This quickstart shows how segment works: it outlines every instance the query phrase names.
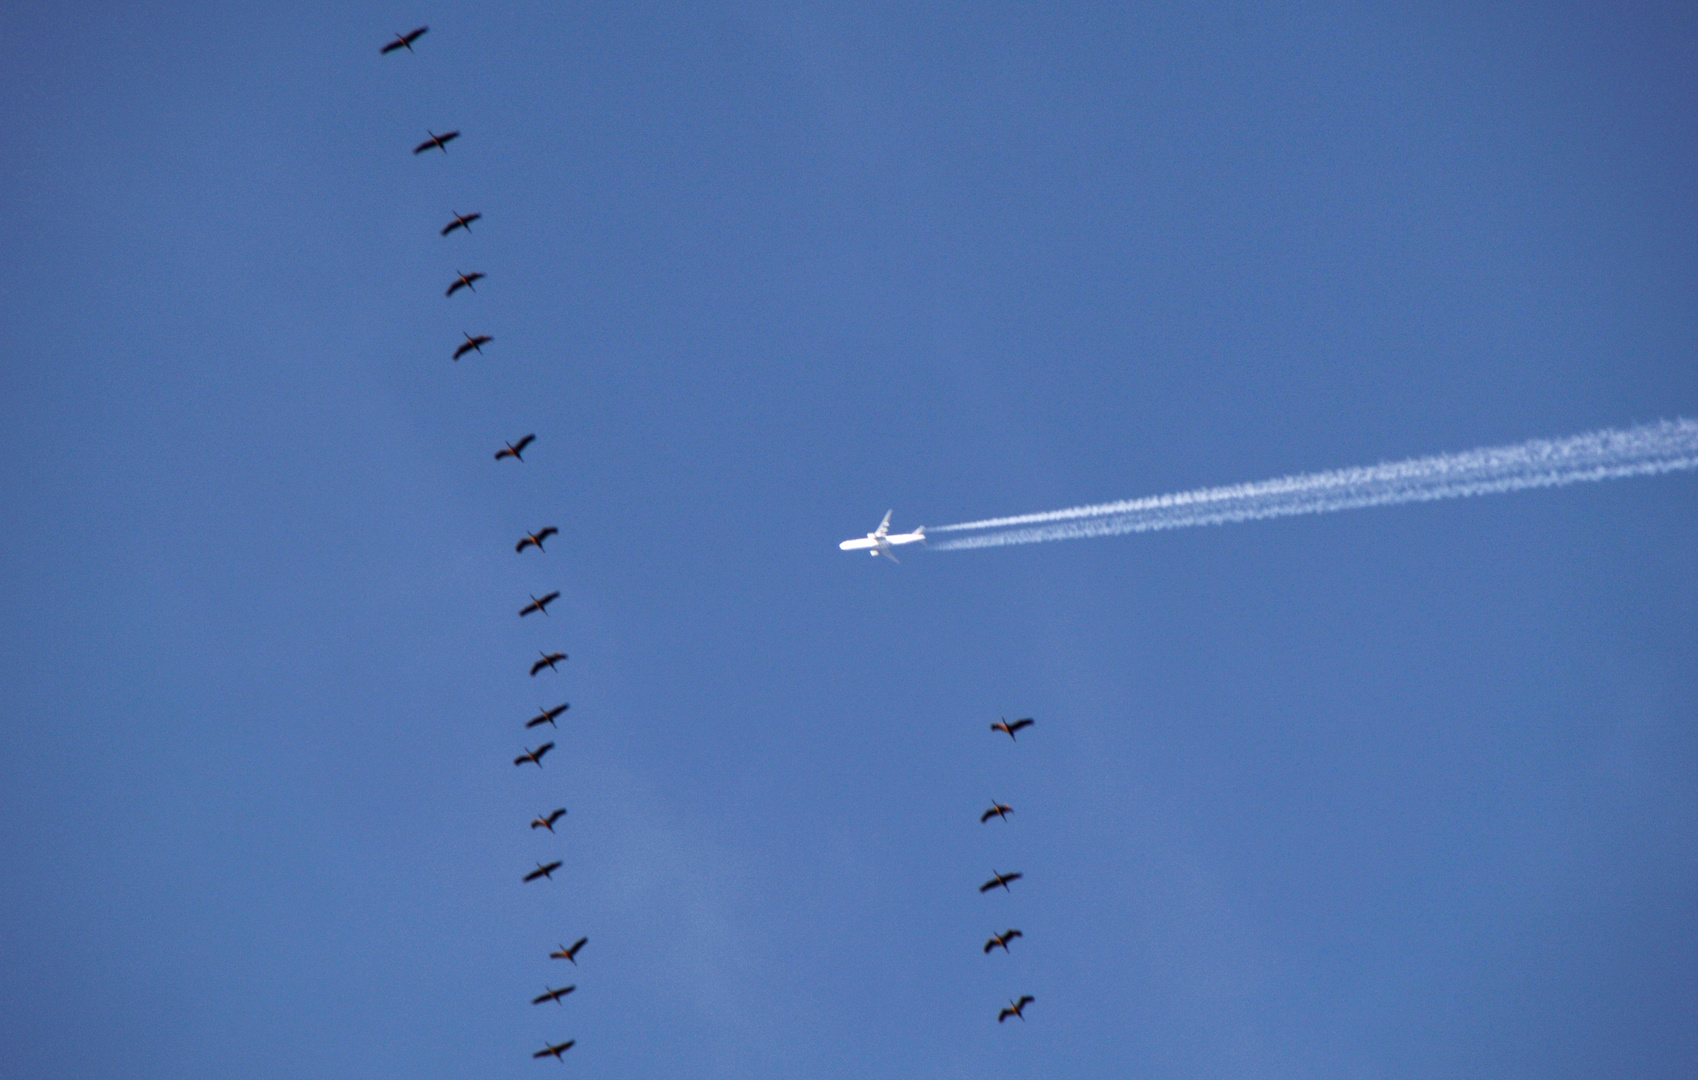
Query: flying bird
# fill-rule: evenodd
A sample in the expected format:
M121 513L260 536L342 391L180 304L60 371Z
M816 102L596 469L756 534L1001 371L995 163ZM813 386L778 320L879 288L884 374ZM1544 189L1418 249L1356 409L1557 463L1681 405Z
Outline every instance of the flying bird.
M537 869L527 874L522 880L527 883L541 878L547 878L551 880L552 873L564 864L560 859L547 864L537 863Z
M560 596L560 591L554 591L541 598L531 596L532 603L521 609L519 616L523 617L533 612L540 612L547 615L547 605L552 602Z
M510 457L522 462L522 453L537 437L532 433L523 437L515 443L511 442L505 444L504 449L497 451L494 458L498 461Z
M582 937L569 947L562 945L558 951L549 954L550 958L567 959L576 966L575 956L587 943L587 937Z
M397 33L394 40L388 43L380 49L380 53L385 55L404 48L408 51L412 51L412 43L425 34L428 30L428 26L422 26L406 34Z
M1010 1006L1002 1009L998 1018L999 1023L1003 1022L1011 1015L1024 1020L1023 1010L1026 1005L1033 1003L1035 999L1029 995L1024 995L1017 1002L1012 1000Z
M461 288L465 288L475 292L473 284L476 280L483 279L486 275L481 272L474 272L470 274L459 273L457 278L448 288L445 295L450 297Z
M445 237L457 229L463 229L469 233L471 223L482 218L481 212L476 212L463 216L453 212L454 220L444 227L441 231L441 235Z
M542 658L538 662L534 663L530 671L531 676L534 677L545 667L551 670L557 671L556 663L568 659L567 654L557 652L555 653L542 654Z
M1004 732L1013 740L1018 741L1014 738L1016 732L1034 724L1034 720L1030 718L1023 718L1010 723L1003 717L1000 723L992 724L991 730Z
M545 986L546 992L533 999L532 1004L538 1005L551 1000L562 1004L561 999L575 990L575 985L571 985L564 988L558 989L549 988Z
M527 762L533 763L541 768L541 758L547 754L555 744L551 741L541 745L534 750L528 750L514 760L515 766L521 766Z
M491 336L482 334L474 337L468 333L463 333L466 341L455 350L452 358L456 361L468 352L475 351L481 355L481 347L493 340Z
M552 834L555 822L567 814L567 809L559 808L544 816L539 816L529 824L533 830L539 827L547 828Z
M1006 820L1006 816L1013 812L1011 807L993 801L993 806L982 814L980 819L981 823L987 823L992 817L996 817L1002 820Z
M565 703L552 709L542 709L537 716L526 722L526 729L539 726L545 722L556 727L553 719L569 709L569 703Z
M1005 875L993 871L993 879L982 885L978 890L982 893L986 893L1000 886L1006 891L1010 891L1009 883L1022 878L1024 874L1017 872Z
M538 1059L553 1056L558 1060L563 1060L562 1056L564 1052L572 1048L575 1044L575 1040L568 1040L559 1044L550 1044L543 1050L534 1053L532 1057Z
M526 534L522 540L516 545L515 551L521 554L528 546L534 546L540 551L546 551L542 543L549 537L558 534L559 530L554 527L550 526L542 529L535 533Z
M1016 929L1010 929L999 935L993 935L984 947L984 952L987 956L995 947L1000 947L1008 953L1008 942L1013 939L1023 937L1022 931Z
M446 144L459 137L460 133L457 129L440 135L432 133L427 130L428 139L416 146L413 152L416 156L433 148L439 149L446 153Z

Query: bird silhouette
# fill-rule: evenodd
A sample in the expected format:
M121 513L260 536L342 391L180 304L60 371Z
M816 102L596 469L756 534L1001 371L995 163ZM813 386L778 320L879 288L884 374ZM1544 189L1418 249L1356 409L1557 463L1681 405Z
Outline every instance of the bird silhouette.
M1022 878L1024 874L1017 872L1004 875L993 870L993 879L982 885L978 890L982 893L986 893L1000 886L1006 891L1010 891L1009 883Z
M1013 939L1023 937L1022 931L1016 929L1010 929L999 935L994 935L986 943L983 951L987 955L996 947L1001 947L1005 952L1009 951L1007 943Z
M388 43L380 49L380 53L385 55L404 48L408 51L412 51L412 43L428 31L428 26L422 26L406 34L397 33L394 40Z
M452 358L456 361L468 352L475 351L480 355L482 345L489 343L493 340L491 336L482 334L475 337L463 332L465 340L455 351Z
M471 223L482 218L481 212L475 212L471 214L462 216L456 212L452 214L454 220L441 229L441 235L445 237L457 229L463 229L469 233Z
M558 652L554 653L542 654L542 658L531 666L530 675L534 677L545 667L551 670L557 671L557 662L569 659L567 654Z
M1013 812L1011 807L993 801L992 807L984 812L980 819L981 823L987 823L993 816L1005 821L1007 815Z
M1033 1003L1035 999L1029 995L1024 995L1016 1002L1011 999L1010 1006L1002 1009L998 1017L999 1023L1003 1022L1011 1015L1024 1020L1023 1010L1026 1005Z
M1031 717L1019 719L1012 723L1007 722L1006 718L1002 718L1001 723L991 724L991 730L1004 732L1013 740L1017 741L1014 733L1035 723Z
M553 747L555 743L551 741L542 744L534 750L528 750L513 760L516 767L528 762L541 766L541 760Z
M569 709L569 703L564 703L552 709L542 709L537 716L526 722L527 729L539 726L545 722L555 727L554 718Z
M474 281L483 279L486 275L480 271L467 274L457 272L459 277L448 287L445 295L449 297L462 288L475 292L473 285Z
M533 533L526 534L517 544L514 551L521 554L527 547L534 546L540 551L545 551L543 542L549 537L558 534L559 530L554 527L550 526Z
M555 822L567 814L567 809L559 808L545 815L539 816L531 822L530 826L533 830L540 827L545 828L552 833Z
M531 604L525 606L518 614L523 617L533 612L540 612L547 615L547 605L552 602L560 596L559 590L547 594L540 599L531 594Z
M560 859L547 864L537 863L537 869L524 876L523 881L527 883L538 879L545 878L551 879L552 873L564 864Z
M528 434L515 442L506 443L504 449L497 451L494 458L498 461L510 457L522 462L522 453L537 437L533 434Z
M413 154L418 155L432 149L439 149L446 153L446 144L458 138L461 133L457 130L452 131L439 135L426 130L429 138L414 148Z
M575 1040L568 1040L559 1044L550 1044L543 1050L534 1053L532 1057L538 1059L553 1056L558 1060L563 1060L562 1056L564 1052L572 1048L575 1044Z
M575 955L587 944L587 937L582 937L569 947L562 945L558 951L549 954L550 958L567 959L576 967Z
M575 984L559 989L545 988L546 992L532 1000L532 1005L538 1005L551 1000L562 1005L561 999L575 990Z

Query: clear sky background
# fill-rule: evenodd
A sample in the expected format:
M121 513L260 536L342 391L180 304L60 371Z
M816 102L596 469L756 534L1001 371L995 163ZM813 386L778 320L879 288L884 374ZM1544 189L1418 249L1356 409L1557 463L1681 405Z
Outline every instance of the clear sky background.
M695 3L4 5L0 75L0 456L0 1075L36 1078L532 1077L1692 1077L1698 1070L1698 481L1687 475L1164 534L877 561L835 550L894 506L899 530L1698 414L1698 10L1689 3L811 4ZM529 715L571 700L545 769L514 769ZM564 591L548 619L515 617L528 592ZM411 155L426 129L463 131L448 154ZM424 23L417 54L378 55L389 34ZM560 526L545 556L511 550L523 531ZM525 676L539 648L571 653L559 676ZM491 460L503 440L538 433L524 465ZM999 715L1037 717L1016 746L987 728ZM462 331L494 335L484 356L449 362ZM1026 873L1009 896L975 892L992 869ZM451 211L484 213L472 235L437 236ZM456 270L487 272L476 294L441 295ZM555 838L525 824L556 804L570 809ZM1025 931L1008 957L979 947L1009 925ZM546 857L566 860L552 884L518 880ZM994 1018L1019 993L1037 997L1025 1023ZM545 953L588 934L576 970ZM1007 825L977 823L992 798L1017 808ZM559 1007L528 999L568 980L580 988ZM577 1037L563 1065L530 1052Z

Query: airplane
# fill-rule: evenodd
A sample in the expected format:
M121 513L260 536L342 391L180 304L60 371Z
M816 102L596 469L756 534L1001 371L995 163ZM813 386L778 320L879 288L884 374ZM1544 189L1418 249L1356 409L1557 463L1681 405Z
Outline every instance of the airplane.
M889 527L892 511L887 512L877 530L867 534L865 538L846 540L839 545L842 551L868 550L870 555L874 557L882 555L894 562L899 562L890 552L891 547L925 541L923 526L908 534L889 534Z

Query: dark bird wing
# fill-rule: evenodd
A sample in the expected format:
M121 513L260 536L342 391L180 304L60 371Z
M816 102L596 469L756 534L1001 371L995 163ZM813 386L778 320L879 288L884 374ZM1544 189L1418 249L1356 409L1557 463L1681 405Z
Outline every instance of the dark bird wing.
M553 1000L557 1000L554 996L553 991L539 996L533 999L532 1004L539 1005L547 1001ZM543 1055L546 1055L546 1050Z
M1011 724L1008 729L1011 733L1034 725L1034 720L1031 718L1024 718L1016 721Z
M551 741L539 746L533 753L539 764L541 759L556 745ZM1019 876L1017 874L1011 876L1010 880Z
M528 434L513 444L512 449L517 453L521 453L537 438L534 434Z
M1017 1015L1013 1009L1005 1007L1000 1011L998 1018L998 1022L1001 1023L1005 1021L1008 1016Z
M459 130L454 130L434 138L437 145L443 145L456 139L460 136Z
M1004 943L997 937L993 937L984 944L983 952L987 955L997 946Z
M551 722L552 718L546 714L540 714L530 720L525 725L527 729L535 727L547 722Z
M515 766L522 766L525 762L535 760L528 752L515 758L514 761Z
M545 876L560 868L563 864L562 860L557 860L542 867L541 871Z
M547 815L546 819L547 823L551 825L567 814L566 808L559 808Z
M534 678L541 670L550 666L550 662L546 659L535 662L530 670L530 675Z
M518 614L520 617L524 617L533 612L541 610L539 605L534 601L522 608Z
M1035 998L1029 995L1024 995L1018 1000L1017 1005L1018 1007L1022 1008L1026 1005L1034 1002Z
M545 610L547 605L560 597L560 591L555 591L547 594L535 602L540 609Z
M452 283L448 288L445 295L450 297L459 289L467 287L467 279L461 278Z
M551 536L558 535L559 531L557 528L550 526L539 531L536 535L539 540L545 539Z
M536 544L535 537L527 536L517 544L515 549L516 553L522 553L526 547Z
M416 146L413 152L416 156L438 145L435 138L425 141Z
M536 880L545 876L545 871L541 867L527 874L523 879L524 882L530 882Z
M453 359L457 360L467 353L472 351L477 347L471 342L467 342L460 345L453 354Z
M1002 882L1006 883L1021 879L1023 877L1022 873L1017 872L1006 875L1002 875L1001 878Z
M428 26L418 28L404 35L397 34L395 40L388 43L380 49L380 54L387 54L400 49L406 48L410 50L411 44L428 31Z
M1010 929L1001 936L1006 940L1010 940L1023 937L1023 933L1017 929Z
M985 893L997 887L1002 884L1002 879L992 879L981 886L979 890L981 893Z
M998 811L995 807L984 812L981 817L981 823L985 823L993 817L998 816Z
M441 231L441 235L445 237L455 230L466 227L466 219L457 218L445 226Z
M575 956L578 951L587 944L587 937L582 937L572 945L566 952L566 957L571 960L575 965Z

